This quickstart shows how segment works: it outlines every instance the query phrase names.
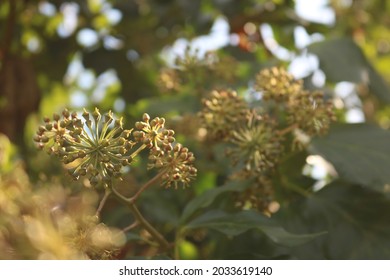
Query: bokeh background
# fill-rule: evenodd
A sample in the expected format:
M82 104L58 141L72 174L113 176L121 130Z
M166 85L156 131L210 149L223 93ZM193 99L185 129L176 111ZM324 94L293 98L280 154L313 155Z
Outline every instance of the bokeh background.
M50 116L66 107L77 112L97 107L102 111L112 110L116 116L123 116L127 127L131 127L146 112L153 116L165 117L181 142L193 149L198 159L198 179L189 190L170 192L159 189L146 195L142 200L142 210L171 238L182 211L189 199L224 183L228 170L218 147L211 151L197 144L204 133L194 117L201 108L201 99L213 89L232 88L251 104L262 104L261 92L254 89L255 75L263 68L281 65L298 79L303 79L306 89L321 89L336 108L338 126L327 137L316 139L308 149L294 156L283 169L285 174L301 187L308 189L315 194L309 198L296 197L288 192L276 202L276 216L285 228L297 233L331 232L317 241L296 249L276 248L270 245L253 252L249 239L254 244L263 244L264 240L246 236L234 241L227 239L216 245L202 239L203 232L182 241L183 258L227 258L227 247L233 255L248 258L389 258L390 229L388 215L390 208L388 194L390 179L390 105L390 3L385 0L202 0L196 1L174 0L50 0L1 0L0 5L0 210L0 238L5 258L80 258L64 250L49 254L51 246L63 248L53 228L51 238L41 217L28 228L9 222L13 219L25 223L23 215L43 201L49 201L48 208L65 203L75 192L82 203L71 202L89 213L89 204L96 205L99 196L90 190L87 182L74 182L66 175L60 163L36 149L33 136L44 116ZM126 177L121 190L128 193L135 189L150 175L145 171L146 161L140 160ZM116 209L115 200L109 200L103 217L109 226L126 227L127 209ZM128 243L116 258L124 258L135 255L153 256L155 251ZM80 196L80 185L88 188L88 196ZM139 241L139 236L128 234L126 239ZM39 201L29 201L39 191ZM44 240L58 240L49 246ZM57 194L49 194L52 187Z

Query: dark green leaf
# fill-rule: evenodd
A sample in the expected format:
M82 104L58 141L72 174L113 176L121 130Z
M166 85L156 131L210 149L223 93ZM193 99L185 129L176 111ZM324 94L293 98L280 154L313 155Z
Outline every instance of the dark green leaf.
M386 131L374 126L366 124L348 124L334 127L327 136L314 139L311 147L312 151L319 154L332 163L336 169L340 177L347 181L367 186L379 190L383 190L384 186L390 182L390 132Z
M249 187L252 181L233 181L228 183L224 186L215 188L207 191L196 197L188 203L184 210L180 219L182 225L195 213L195 212L212 204L213 201L220 195L224 193L231 192L239 192L244 190Z
M319 57L321 69L324 71L328 80L334 82L348 81L356 83L367 83L370 89L381 101L390 102L390 89L382 77L372 66L364 55L362 51L356 43L352 39L346 38L340 38L338 39L328 40L313 44L307 49Z
M325 231L329 233L316 239L312 242L283 253L290 254L302 259L390 259L390 225L388 215L390 211L390 198L384 194L369 189L338 181L328 185L310 197L298 200L286 207L282 207L275 218L279 219L287 230L298 232L306 232Z
M306 163L306 159L308 155L306 151L298 151L300 152L295 152L288 155L279 163L277 176L274 176L273 179L274 186L277 186L276 191L276 199L280 202L285 199L290 200L294 192L296 194L301 194L310 191L312 187L315 183L315 180L309 177L302 174L302 171Z
M168 96L152 98L144 99L139 100L135 106L132 106L131 111L133 115L141 115L145 112L148 112L152 115L166 116L169 113L174 112L180 114L187 113L191 113L196 111L199 105L197 100L194 96L186 95L182 95L178 96Z
M251 229L256 229L262 232L273 241L278 244L286 246L297 246L310 241L325 233L305 234L299 235L290 233L276 223L271 219L255 211L244 211L236 213L228 213L218 210L212 210L214 211L207 212L190 222L185 229L206 228L213 229L223 233L224 235L233 236L239 235Z

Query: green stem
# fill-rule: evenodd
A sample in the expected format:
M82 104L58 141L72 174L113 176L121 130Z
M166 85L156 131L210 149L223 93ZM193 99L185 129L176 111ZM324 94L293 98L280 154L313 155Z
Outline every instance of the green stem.
M122 233L123 231L124 233L131 230L135 228L140 224L138 223L140 222L136 221L135 222L126 227L122 229Z
M144 191L158 181L162 176L165 172L161 172L159 173L145 184L139 189L135 195L130 198L134 203Z
M105 193L101 201L100 202L95 214L98 218L100 218L100 214L107 200L111 193L111 192L108 188L107 190L106 188Z
M136 205L132 203L131 202L128 206L132 212L136 220L142 225L145 230L149 232L160 245L162 248L166 250L170 248L170 244L168 242L142 215Z
M174 253L174 259L176 260L180 260L180 256L179 245L181 242L183 238L183 230L181 229L177 231L175 236Z
M131 199L125 197L121 194L113 187L112 188L113 194L121 201L128 206L128 207L131 211L136 221L155 239L164 250L170 249L170 245L166 239L147 221L143 216L135 204L133 199L129 198Z
M145 150L146 146L145 144L142 144L136 151L131 154L131 157L134 158L139 154L137 153L140 153L144 148Z
M279 131L278 130L278 134L282 136L292 131L297 128L298 128L298 124L293 124L289 126Z

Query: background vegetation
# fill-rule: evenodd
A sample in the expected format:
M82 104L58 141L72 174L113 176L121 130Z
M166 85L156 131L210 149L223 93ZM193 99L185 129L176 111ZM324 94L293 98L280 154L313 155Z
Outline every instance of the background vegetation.
M166 258L191 259L390 259L389 187L390 181L390 90L388 85L390 73L390 2L383 0L330 1L328 5L335 19L322 23L303 18L294 7L299 4L289 0L201 1L145 0L76 0L72 1L2 0L0 6L0 254L1 259L95 259ZM165 188L155 184L143 192L136 203L144 216L170 244L166 249L144 226L138 224L133 211L113 196L105 197L104 186L93 188L87 179L74 181L60 161L38 150L33 138L44 117L59 113L66 107L81 114L84 107L92 113L96 106L103 113L112 110L116 119L123 115L125 128L130 129L147 113L152 117L164 117L168 128L175 130L176 140L189 148L196 158L197 177L185 188ZM288 80L291 76L277 75L264 82L258 72L273 66L282 66L303 80L304 94L310 101L308 107L292 106L296 97L267 100L264 96L268 85L275 83L287 92L298 82ZM156 174L147 168L148 153L139 156L116 184L118 190L126 197L132 196ZM249 159L253 150L243 153L240 137L248 112L254 112L262 125L256 141L268 134L267 143L281 141L281 149L260 144L253 149L260 152L260 161ZM298 114L304 108L317 112L332 104L333 112L320 120L324 131L303 131ZM222 115L220 126L208 123L207 110L222 97L232 101ZM237 157L228 157L225 152L235 148ZM96 211L102 199L106 202L98 216ZM319 91L325 93L316 101L310 99ZM262 117L266 114L277 119L277 123ZM258 168L247 169L248 161ZM311 120L317 115L303 114ZM335 119L328 132L328 122ZM244 109L243 119L238 114Z

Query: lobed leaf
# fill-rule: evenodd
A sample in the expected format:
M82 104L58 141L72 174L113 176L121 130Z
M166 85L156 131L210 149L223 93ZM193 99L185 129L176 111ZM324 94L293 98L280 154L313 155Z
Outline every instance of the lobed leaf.
M334 127L327 136L320 138L313 139L311 146L312 152L317 153L333 164L339 175L343 179L347 181L363 185L383 192L386 185L390 183L390 132L383 130L376 126L365 124L345 124Z
M273 220L257 212L249 210L236 213L228 213L218 210L212 210L196 218L188 224L186 225L186 229L207 228L216 230L228 236L236 236L252 229L256 229L260 231L270 238L273 241L278 244L286 246L298 246L313 240L317 237L323 235L325 232L310 234L303 234L299 235L288 232Z

